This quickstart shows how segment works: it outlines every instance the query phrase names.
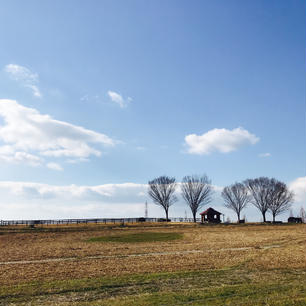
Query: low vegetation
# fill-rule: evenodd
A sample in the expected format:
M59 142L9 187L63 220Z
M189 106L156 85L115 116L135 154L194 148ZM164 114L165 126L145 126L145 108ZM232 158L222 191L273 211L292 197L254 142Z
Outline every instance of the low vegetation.
M118 235L114 235L98 237L91 238L86 241L91 242L116 242L127 243L148 242L152 242L167 241L179 239L183 238L181 233L171 232L166 233L160 232L141 232L143 233L124 234Z
M170 224L166 226L159 224L148 224L135 227L113 228L94 226L82 227L81 231L71 227L55 232L53 228L23 232L3 231L0 227L0 276L0 305L40 305L79 306L108 305L112 306L131 305L153 306L162 305L283 305L306 305L306 250L305 225L224 225L206 226ZM101 239L102 243L91 243L92 238ZM155 241L159 237L166 240Z

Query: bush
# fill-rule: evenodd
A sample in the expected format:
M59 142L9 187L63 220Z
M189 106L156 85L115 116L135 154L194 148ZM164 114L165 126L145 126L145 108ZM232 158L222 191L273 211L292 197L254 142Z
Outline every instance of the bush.
M156 221L161 222L171 222L171 219L168 219L168 220L164 218L160 218Z

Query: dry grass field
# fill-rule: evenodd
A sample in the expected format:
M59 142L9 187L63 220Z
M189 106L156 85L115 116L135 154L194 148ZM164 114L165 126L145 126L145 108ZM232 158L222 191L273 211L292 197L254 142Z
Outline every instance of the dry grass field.
M258 224L205 226L189 224L143 224L136 226L114 227L98 225L84 226L51 226L32 229L20 227L0 228L0 305L125 305L250 305L306 305L306 225L262 225Z

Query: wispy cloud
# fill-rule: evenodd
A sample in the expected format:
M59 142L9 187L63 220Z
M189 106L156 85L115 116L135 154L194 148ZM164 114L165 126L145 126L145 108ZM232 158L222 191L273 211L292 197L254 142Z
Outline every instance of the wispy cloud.
M138 146L137 145L136 150L141 151L145 151L146 149L146 147L142 146Z
M62 166L57 163L51 162L49 163L47 163L46 166L50 169L58 171L62 171L63 170Z
M242 127L239 127L232 130L224 129L213 129L201 135L190 134L185 137L185 144L187 147L187 152L190 154L206 155L215 152L228 153L236 150L241 147L245 145L253 145L259 141L259 139L256 135L252 134Z
M269 157L271 156L271 154L267 152L268 153L262 153L258 155L258 156L262 158Z
M39 79L38 73L34 73L29 69L23 66L18 65L14 64L9 64L4 67L4 71L8 74L10 78L16 81L22 85L23 86L30 89L32 93L35 97L39 98L43 97L38 87Z
M92 95L87 94L83 95L80 99L80 101L85 102L94 101L98 101L100 100L100 96L96 94L97 95Z
M127 97L125 100L120 94L113 91L108 91L107 93L112 102L116 103L117 104L122 108L124 108L128 106L128 105L132 100L132 98L131 97Z
M0 148L0 160L5 161L9 161L22 163L27 161L31 164L42 164L44 158L52 157L55 158L63 157L77 160L78 161L86 159L92 155L101 156L101 151L94 145L115 146L117 142L106 135L78 126L62 121L56 120L48 115L40 114L36 109L25 107L13 100L0 100L0 115L3 119L4 123L0 128L0 140L3 144ZM59 167L52 163L47 167L59 170Z
M4 146L0 146L0 161L8 163L27 164L28 164L32 166L38 166L42 164L43 160L41 157L22 151L20 151L12 146L10 145L2 145Z

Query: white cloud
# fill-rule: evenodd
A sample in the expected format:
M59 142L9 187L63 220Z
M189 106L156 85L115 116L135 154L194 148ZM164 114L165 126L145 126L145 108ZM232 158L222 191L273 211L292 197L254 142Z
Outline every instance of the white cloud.
M252 145L258 142L259 138L241 127L239 127L232 130L222 129L213 129L201 135L192 134L185 136L185 144L188 148L187 147L187 152L191 154L205 155L210 154L216 151L223 153L228 153L236 150L242 146L247 145Z
M289 184L289 189L294 192L295 196L295 202L302 203L304 206L306 202L306 176L304 177L300 177L296 179Z
M10 76L10 78L18 82L23 86L30 89L32 93L35 97L41 98L43 96L42 95L38 87L39 79L39 77L37 73L35 73L31 72L28 68L18 65L14 64L9 64L4 67L4 71Z
M8 162L13 163L24 163L29 164L33 166L40 166L43 160L39 157L25 152L16 151L15 152L13 147L5 145L6 146L0 146L0 161Z
M109 97L113 102L118 104L121 108L125 108L132 100L133 99L129 97L126 99L123 98L122 95L119 94L113 91L108 91L107 93Z
M59 164L52 162L48 163L47 162L46 166L51 169L53 170L62 171L63 169Z
M87 158L72 158L74 159L70 159L66 160L67 163L74 164L82 162L88 162L91 160Z
M0 128L0 139L4 144L0 149L0 160L23 162L30 161L37 164L43 162L41 156L50 157L66 157L78 160L87 159L90 155L100 156L101 152L91 144L101 144L105 146L114 146L117 142L105 135L91 130L62 121L56 120L49 116L40 114L36 109L25 107L15 101L0 99L0 117L4 119L4 124Z
M257 156L264 158L267 157L269 157L272 155L270 153L262 153Z

